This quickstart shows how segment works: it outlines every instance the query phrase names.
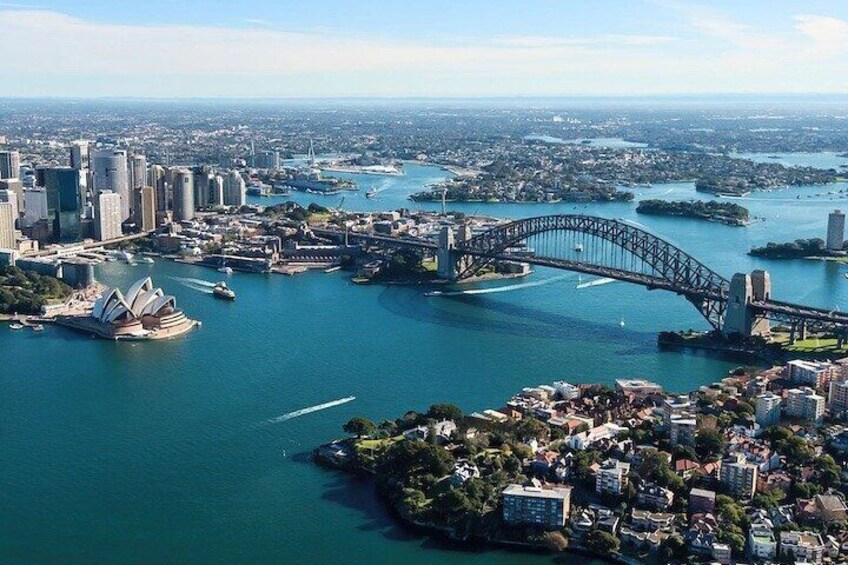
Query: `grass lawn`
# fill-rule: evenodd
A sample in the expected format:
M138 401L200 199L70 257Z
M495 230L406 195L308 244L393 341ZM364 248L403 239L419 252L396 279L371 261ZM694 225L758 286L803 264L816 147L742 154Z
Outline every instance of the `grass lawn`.
M780 344L788 351L801 352L848 352L848 347L837 348L838 342L836 338L820 338L815 336L809 337L804 340L799 340L792 344L789 343L789 334L785 333L773 333L771 341Z

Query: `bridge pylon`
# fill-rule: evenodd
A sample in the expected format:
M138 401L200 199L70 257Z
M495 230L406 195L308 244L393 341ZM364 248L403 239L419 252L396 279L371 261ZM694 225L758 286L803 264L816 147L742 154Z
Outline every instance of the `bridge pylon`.
M470 226L464 225L455 232L451 226L443 226L439 235L439 242L437 254L437 273L439 278L452 281L458 280L460 273L464 271L471 259L460 252L457 248L461 246L470 239L472 235Z
M721 331L726 335L737 334L747 337L770 335L770 324L767 316L756 315L751 307L752 302L770 300L771 288L770 276L767 271L755 270L751 274L741 273L734 274L730 282L727 301L727 306Z

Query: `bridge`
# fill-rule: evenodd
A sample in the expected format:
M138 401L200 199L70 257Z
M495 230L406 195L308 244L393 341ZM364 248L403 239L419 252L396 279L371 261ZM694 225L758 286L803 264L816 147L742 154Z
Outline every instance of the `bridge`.
M420 238L358 233L327 229L314 229L316 235L338 239L342 237L349 242L384 249L412 248L437 255L439 277L447 280L458 281L470 279L502 262L519 262L582 273L637 284L652 290L664 290L681 296L693 304L713 328L727 334L760 335L768 333L771 320L791 327L793 336L804 337L809 327L834 332L841 336L848 335L848 313L772 300L770 278L768 272L738 273L728 280L673 244L625 221L582 215L549 215L518 220L498 225L486 231L474 234L469 226L441 228L438 243Z

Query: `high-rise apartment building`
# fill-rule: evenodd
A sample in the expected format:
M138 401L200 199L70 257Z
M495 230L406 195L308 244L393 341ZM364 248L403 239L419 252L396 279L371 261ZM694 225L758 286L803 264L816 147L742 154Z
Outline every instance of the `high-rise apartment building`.
M826 246L828 250L841 250L844 242L845 222L845 214L839 210L835 210L829 214L828 219Z
M782 398L779 396L769 391L757 396L755 401L756 421L761 427L766 427L778 424L780 422Z
M229 206L234 206L239 207L245 205L246 201L246 183L238 171L230 170L224 179L224 205Z
M720 470L720 482L732 495L740 498L749 499L753 496L757 484L758 470L757 465L747 462L744 454L734 454L723 460Z
M808 387L797 388L789 389L786 394L786 416L792 418L797 418L805 422L816 423L820 421L823 417L825 409L825 398L817 393L812 389Z
M95 234L97 239L101 241L119 238L122 234L121 228L122 220L122 207L120 194L104 190L99 193L96 198L97 204L95 207Z

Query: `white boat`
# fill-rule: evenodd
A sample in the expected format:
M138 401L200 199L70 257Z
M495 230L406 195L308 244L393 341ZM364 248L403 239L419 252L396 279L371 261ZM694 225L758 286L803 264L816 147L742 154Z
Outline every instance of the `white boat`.
M138 262L146 264L154 264L154 260L152 258L148 257L143 257L139 259L138 258Z
M374 199L378 195L378 191L375 189L370 189L365 193L365 197L369 199Z
M233 273L233 269L227 266L223 266L217 269L217 271L221 273L227 274L231 274Z
M623 317L622 317L619 323L620 328L621 327L625 327L625 321Z
M217 283L213 289L213 295L217 298L228 300L235 300L236 296L234 292L227 286L226 282L222 281Z
M574 247L574 251L580 253L578 252L582 252L584 248L582 243L577 243Z
M33 326L32 327L33 331L36 332L41 332L44 330L44 326L41 324L37 324Z
M21 324L17 323L13 323L9 326L11 330L20 330L24 328L25 327Z

